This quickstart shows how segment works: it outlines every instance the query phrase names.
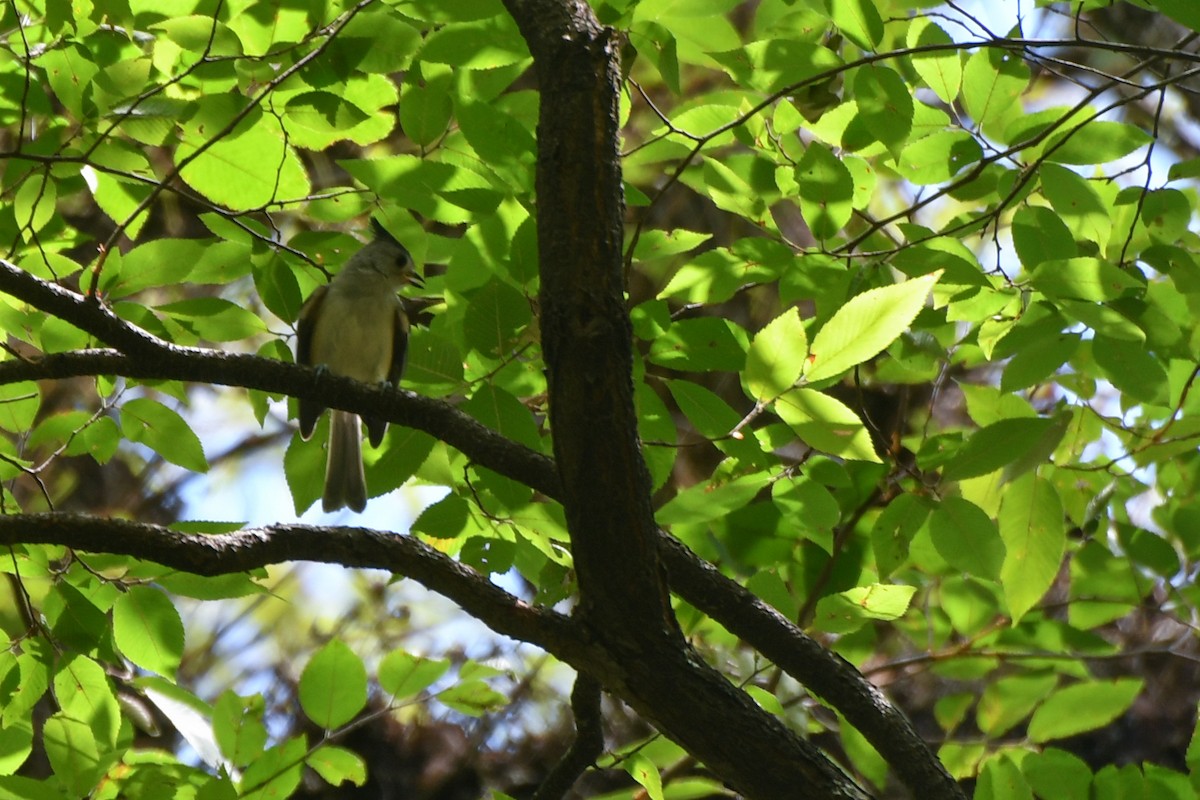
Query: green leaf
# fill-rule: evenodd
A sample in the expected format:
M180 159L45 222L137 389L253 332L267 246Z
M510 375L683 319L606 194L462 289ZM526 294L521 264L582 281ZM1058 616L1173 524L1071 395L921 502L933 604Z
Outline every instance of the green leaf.
M930 509L921 498L905 493L894 498L877 518L871 530L871 541L880 578L886 578L907 561L910 543L929 515Z
M56 184L48 175L42 174L32 176L22 182L13 199L12 212L24 236L28 238L30 234L40 231L55 215L57 193Z
M17 668L15 672L19 680L3 709L3 721L6 726L15 722L28 719L31 711L42 698L50 685L50 672L47 660L38 654L26 651L17 656Z
M365 785L367 777L366 765L361 756L347 749L326 744L321 746L306 759L305 763L316 772L330 785L337 786L347 781L358 787Z
M814 390L798 388L786 392L775 401L775 409L780 418L808 445L823 452L851 460L881 462L867 430L857 415L849 408L834 398Z
M872 50L882 41L884 33L883 21L873 0L828 0L827 4L832 21L845 36L863 49Z
M1092 120L1051 137L1045 148L1046 160L1059 163L1085 165L1107 163L1123 157L1155 140L1150 134L1140 128L1124 123L1099 120Z
M516 339L531 321L529 300L512 286L494 278L470 296L470 312L462 325L466 343L484 355L490 357L503 356L515 346Z
M1015 249L1026 271L1032 272L1037 266L1045 262L1071 259L1078 255L1078 249L1068 228L1054 211L1043 206L1025 205L1018 209L1013 218L1011 231Z
M671 380L667 385L676 403L698 433L707 438L716 438L726 436L739 421L741 417L722 399L710 390L698 384L684 380Z
M1000 577L1014 626L1045 595L1061 569L1066 540L1063 508L1054 485L1048 481L1029 473L1007 486L1003 494L998 518L1000 535L1005 545L1005 558Z
M986 578L997 579L1000 575L1005 556L1005 546L995 524L977 505L963 498L952 496L945 498L934 511L929 522L931 539L937 552L955 569Z
M664 800L664 796L661 776L657 766L650 757L638 750L629 754L624 760L624 767L631 777L645 790L646 796L653 800Z
M977 140L965 131L954 130L936 132L908 144L903 150L897 163L897 169L905 178L919 185L929 185L948 181L966 167L979 161L982 157L982 149Z
M69 717L63 712L57 712L44 722L42 728L42 743L54 774L58 781L75 797L88 797L102 774L101 752L90 728L82 721Z
M201 339L216 342L225 342L241 340L264 332L267 328L261 318L250 310L223 298L211 297L196 297L156 307L159 312L180 323Z
M109 750L116 745L118 732L121 724L121 715L117 700L104 669L92 659L77 654L67 659L58 669L53 681L54 697L63 716L86 724L98 746Z
M976 782L975 800L1033 800L1032 793L1014 760L1004 751L985 760Z
M1167 15L1191 30L1200 30L1200 8L1188 0L1153 0L1152 5Z
M1042 192L1060 218L1068 227L1077 241L1093 242L1102 250L1107 246L1113 227L1111 216L1112 209L1089 184L1085 179L1067 168L1051 163L1044 163L1039 169Z
M672 475L677 453L677 427L674 417L655 389L646 383L639 383L635 388L635 403L637 415L637 430L639 438L642 442L645 461L650 474L652 489L657 490L665 484Z
M398 110L400 121L406 135L419 146L426 147L434 144L446 133L453 111L452 101L448 93L439 86L406 86L401 95Z
M722 484L699 483L683 490L657 510L655 517L659 524L666 525L705 522L726 516L750 503L761 490L767 486L769 477L761 472L739 477Z
M283 258L276 256L271 258L260 268L254 269L253 274L256 289L264 305L281 320L291 321L297 319L303 302L301 291L294 272Z
M1056 748L1047 748L1041 752L1030 752L1022 762L1021 768L1030 785L1039 797L1066 800L1089 800L1092 781L1092 771L1084 761L1075 755Z
M670 369L685 371L726 371L735 372L744 369L747 345L745 331L731 321L717 317L701 317L675 321L667 331L651 343L648 356L651 362Z
M1186 195L1176 189L1160 189L1145 193L1142 200L1141 219L1153 241L1169 244L1179 241L1182 234L1186 231L1191 215L1191 207Z
M894 156L898 157L913 128L914 105L908 86L900 75L889 68L873 64L856 69L853 85L855 99L858 105L858 118L876 141L882 142Z
M463 404L462 409L484 425L501 434L532 449L537 450L541 448L542 443L537 424L530 409L516 397L490 383L481 386L467 402Z
M414 697L434 683L446 673L450 665L450 661L432 659L416 656L401 650L394 650L384 657L378 668L378 678L381 688L395 699L400 700Z
M439 701L459 712L473 717L477 717L504 707L508 702L508 698L495 690L482 680L462 680L437 695Z
M27 760L32 751L33 729L31 720L18 720L0 728L0 776L9 776L16 772ZM29 794L30 800L40 799L40 794ZM0 783L0 791L9 788Z
M1079 334L1057 333L1031 341L1016 354L1004 368L1000 389L1005 392L1019 391L1039 383L1053 375L1078 349L1080 342Z
M58 640L82 651L91 651L108 629L106 616L95 604L69 583L58 582L44 600L42 610L51 626L51 631Z
M302 778L308 748L303 737L293 737L276 746L269 749L257 760L246 768L241 778L239 800L279 800L292 797Z
M457 537L467 531L471 511L469 503L457 495L452 493L424 509L410 527L411 531L439 539L449 539Z
M322 415L311 439L305 442L298 434L293 436L284 455L284 475L293 499L294 509L297 516L303 514L322 494L323 478L326 459L325 445L328 435L328 415Z
M913 66L917 73L942 101L948 105L953 105L958 95L962 81L963 68L958 51L952 50L945 50L925 53L914 53L911 57ZM952 39L944 30L924 17L916 17L910 24L906 41L908 48L916 48L952 44Z
M32 382L14 382L0 386L0 429L17 434L24 434L32 428L41 404L37 383Z
M299 699L306 716L317 725L328 730L333 730L349 722L365 707L367 699L367 675L362 660L343 642L334 638L314 654L302 672L298 692Z
M212 732L222 755L237 767L245 767L255 762L264 752L268 739L268 733L264 723L265 701L261 695L242 697L227 689L218 699L213 708L212 721Z
M761 402L772 399L793 387L799 378L805 362L807 350L807 336L797 308L793 307L762 328L753 338L748 351L744 373L744 383L749 396Z
M463 359L458 347L451 339L423 328L414 328L410 334L404 380L421 386L421 393L433 397L443 396L461 386L464 374Z
M820 630L831 633L843 633L856 630L869 620L880 620L891 621L899 618L906 612L917 587L899 585L873 584L868 586L859 586L846 591L821 598L816 607L814 623Z
M792 535L806 538L816 543L829 554L834 552L834 530L841 518L841 512L836 499L830 490L813 480L787 478L776 481L772 486L772 502L792 529Z
M976 717L980 729L990 737L1001 737L1032 712L1035 706L1047 697L1058 684L1058 676L1052 673L1047 674L1017 675L1001 678L985 687L980 697Z
M113 607L113 631L114 641L123 654L140 667L167 677L173 677L182 657L184 645L184 628L178 612L172 602L163 592L148 586L133 586L118 597Z
M994 133L996 128L1002 129L1010 116L1013 107L1029 82L1030 70L1018 55L1002 48L982 48L971 56L964 67L962 90L964 104L969 114L984 130Z
M124 434L129 440L143 444L156 452L168 461L189 470L202 473L208 471L208 467L200 440L179 414L156 401L148 398L136 398L121 405L121 427Z
M1101 302L1115 299L1132 290L1144 288L1144 282L1121 268L1103 259L1091 257L1077 257L1066 259L1047 261L1038 265L1030 275L1030 282L1037 290L1052 298L1067 298Z
M195 132L184 137L174 154L176 165L186 163L181 172L182 178L193 188L212 201L235 211L247 211L263 207L272 202L298 199L307 196L312 191L304 167L292 149L285 142L284 133L275 117L252 113L229 134L218 139L204 151L200 149L220 130L219 121L217 130L206 134Z
M236 56L244 53L239 37L223 23L216 20L212 17L196 15L190 16L169 17L162 21L149 26L149 30L162 31L168 39L185 50L215 56Z
M811 142L795 169L795 179L798 185L801 212L813 235L821 241L834 237L848 221L852 213L854 188L852 176L843 163L827 148L818 142Z
M1139 343L1097 335L1093 340L1092 353L1097 365L1109 381L1122 392L1143 402L1158 405L1166 405L1169 397L1169 379L1163 364Z
M1125 712L1132 704L1144 686L1141 679L1125 678L1112 681L1090 681L1066 687L1048 698L1034 714L1029 724L1028 734L1031 741L1038 743L1069 737L1105 726Z
M173 727L206 763L213 765L220 763L221 754L213 733L213 712L211 707L172 681L156 676L143 676L135 679L134 684L148 701L152 703L168 720Z
M842 64L841 59L829 48L817 44L790 39L767 39L751 43L739 49L709 54L737 83L765 93L771 93L806 80L823 72L834 69Z
M804 378L811 383L834 377L878 354L906 330L924 305L932 287L941 275L940 271L895 285L871 289L852 298L834 313L812 340L808 365Z
M943 478L947 480L958 480L985 475L1017 460L1036 445L1053 425L1053 420L1049 418L1031 418L1026 417L1000 420L971 434L964 445L943 467Z
M529 58L528 50L512 18L503 14L472 22L447 24L428 35L419 55L421 61L440 63L471 70L485 70L517 63Z
M372 114L337 93L326 91L312 91L298 94L288 99L283 124L293 145L315 149L321 146L327 147L340 140L353 138L353 128L372 120Z
M55 95L65 108L77 119L82 119L87 113L84 100L88 88L98 72L98 68L85 48L76 43L70 42L61 47L50 49L37 59L38 66L45 70L46 77Z
M230 282L250 272L251 268L250 250L246 244L209 239L157 239L138 246L124 256L121 268L113 282L105 284L105 290L110 298L124 298L141 291L185 282L212 284Z

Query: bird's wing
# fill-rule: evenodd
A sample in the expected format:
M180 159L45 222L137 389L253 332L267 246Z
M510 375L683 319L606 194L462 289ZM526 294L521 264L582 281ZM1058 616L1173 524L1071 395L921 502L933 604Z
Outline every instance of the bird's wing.
M409 325L402 301L397 297L393 319L392 346L389 371L386 380L393 385L397 385L403 372L406 359ZM387 424L385 420L365 416L363 420L366 426L369 440L374 447L378 447L382 440L386 431Z
M297 331L297 363L307 366L315 366L312 362L312 341L317 319L328 290L328 285L322 285L314 291L302 307L298 318ZM313 400L298 400L300 434L305 441L312 436L317 420L326 408Z

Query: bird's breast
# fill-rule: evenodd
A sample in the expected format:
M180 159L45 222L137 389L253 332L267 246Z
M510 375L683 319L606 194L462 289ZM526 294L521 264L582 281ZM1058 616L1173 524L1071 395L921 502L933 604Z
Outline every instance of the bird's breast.
M335 373L366 382L379 382L387 379L392 357L396 299L394 295L384 295L349 297L331 290L321 309L313 332L312 347L312 360L314 364L322 364Z

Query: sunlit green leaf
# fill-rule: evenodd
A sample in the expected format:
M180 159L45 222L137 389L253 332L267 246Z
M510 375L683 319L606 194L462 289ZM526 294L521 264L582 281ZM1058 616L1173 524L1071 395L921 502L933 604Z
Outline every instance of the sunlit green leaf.
M306 716L320 727L331 730L346 724L362 710L367 700L367 675L361 659L342 641L334 638L314 654L301 674L298 695Z
M803 157L796 167L795 174L802 213L810 229L817 238L826 239L834 237L848 221L853 209L854 184L850 172L830 150L819 143L813 142L807 148Z
M789 391L777 398L775 405L776 412L800 438L806 444L820 451L852 460L880 461L865 425L852 410L831 396L808 389L797 388Z
M715 317L701 317L677 321L661 336L650 344L649 361L668 368L686 371L740 371L744 367L748 343L745 331L728 320Z
M842 306L811 340L809 363L803 377L810 383L833 377L878 354L905 331L925 304L932 286L939 279L940 271L901 283L869 290L852 298Z
M172 463L197 472L206 472L208 467L200 440L179 414L156 401L148 398L136 398L121 405L121 428L126 437L133 441L146 445Z
M983 128L990 131L1006 122L1019 96L1028 85L1030 70L1015 53L1002 48L985 47L977 51L967 60L963 73L962 91L964 104L968 113Z
M1032 474L1027 474L1020 479L1009 484L1005 489L998 519L1000 535L1005 545L1005 561L1000 575L1005 595L1014 624L1044 596L1059 572L1066 543L1066 530L1061 502L1053 484Z
M799 379L807 354L807 337L797 309L792 308L772 321L756 334L750 343L744 375L745 384L750 396L760 400L769 400L791 388Z
M963 70L959 52L953 49L914 53L911 58L914 68L924 81L945 104L953 104L957 97L962 81ZM940 27L926 18L918 17L912 21L907 37L907 43L910 48L934 47L950 45L952 41L948 34Z
M846 37L865 49L872 49L882 41L884 31L883 22L874 2L870 0L833 0L828 4L833 22Z
M445 674L450 665L448 661L418 657L401 650L394 650L382 659L378 669L378 677L381 687L396 698L401 699L412 697L427 688Z
M367 770L363 758L350 750L332 745L324 744L308 757L304 762L321 776L329 785L337 786L347 781L356 786L363 786L367 779Z
M89 794L101 775L101 750L87 724L62 712L56 712L42 724L42 744L55 775L73 796L81 797Z
M1006 549L995 522L976 505L962 498L953 496L943 499L933 513L929 522L931 538L937 551L949 564L957 569L986 578L999 578L1005 557Z
M884 144L894 156L898 156L912 129L914 108L910 90L898 73L886 67L873 65L856 70L853 86L859 113L858 118L875 139Z
M120 595L113 607L113 635L118 648L132 661L143 668L167 677L174 676L183 654L184 638L183 623L173 603L162 591L146 586L133 586Z
M1029 738L1035 742L1043 742L1063 738L1098 728L1112 721L1129 707L1144 687L1141 679L1124 678L1111 681L1089 681L1072 685L1060 690L1046 700L1034 714L1029 724Z

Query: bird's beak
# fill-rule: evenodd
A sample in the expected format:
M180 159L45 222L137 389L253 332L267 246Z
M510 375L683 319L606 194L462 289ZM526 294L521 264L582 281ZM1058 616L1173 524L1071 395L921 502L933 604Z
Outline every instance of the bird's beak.
M408 282L416 286L421 289L425 288L424 278L414 272L410 272L408 276Z

